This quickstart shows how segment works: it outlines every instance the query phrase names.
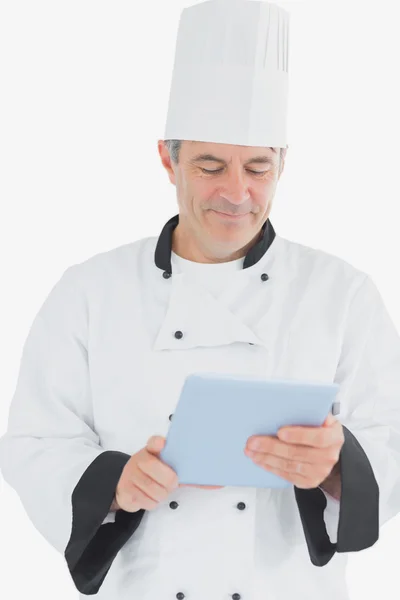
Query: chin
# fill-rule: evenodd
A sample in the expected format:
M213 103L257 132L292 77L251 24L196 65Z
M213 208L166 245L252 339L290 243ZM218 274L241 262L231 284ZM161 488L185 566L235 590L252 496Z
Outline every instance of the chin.
M217 243L224 244L235 249L246 245L253 236L253 227L240 225L213 224L207 228L209 236Z

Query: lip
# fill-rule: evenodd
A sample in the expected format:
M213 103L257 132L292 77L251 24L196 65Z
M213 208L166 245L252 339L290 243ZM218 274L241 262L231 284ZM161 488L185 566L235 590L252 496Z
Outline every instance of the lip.
M217 211L211 209L213 213L217 215L219 217L225 220L235 221L239 221L244 219L248 217L249 213L247 213L243 215L231 215Z

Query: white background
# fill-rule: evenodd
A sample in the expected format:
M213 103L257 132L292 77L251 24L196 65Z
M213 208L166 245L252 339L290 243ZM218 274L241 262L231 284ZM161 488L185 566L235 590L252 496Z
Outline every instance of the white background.
M0 192L1 206L0 229L1 292L0 331L1 372L0 435L6 430L8 410L16 384L22 347L33 319L47 294L66 268L93 255L146 236L158 235L164 223L177 212L174 186L170 184L157 152L157 140L163 138L179 13L188 4L180 0L105 1L3 0L0 6ZM399 72L400 41L397 2L317 2L277 2L290 12L289 148L285 168L277 189L270 221L281 236L336 254L373 276L395 323L400 331L399 238L400 167ZM78 597L64 560L30 524L15 492L2 481L0 516L0 596L9 600L32 598L65 600ZM398 599L398 557L400 549L400 515L381 528L380 540L370 549L349 555L348 582L352 600Z

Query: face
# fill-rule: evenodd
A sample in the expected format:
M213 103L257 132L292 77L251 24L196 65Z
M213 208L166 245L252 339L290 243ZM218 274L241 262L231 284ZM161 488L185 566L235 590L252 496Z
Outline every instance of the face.
M203 142L193 142L184 140L182 144L178 164L172 163L168 150L163 141L159 141L158 147L162 162L168 173L171 183L176 185L180 219L176 232L176 238L181 247L191 245L191 251L185 253L193 255L195 245L198 252L209 258L223 259L234 256L239 257L244 255L258 236L261 228L269 216L276 187L284 166L284 157L279 165L280 149L275 149Z

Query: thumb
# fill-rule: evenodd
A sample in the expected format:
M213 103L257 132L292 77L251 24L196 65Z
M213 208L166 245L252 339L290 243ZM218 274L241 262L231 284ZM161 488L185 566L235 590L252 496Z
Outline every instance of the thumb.
M151 453L157 454L164 448L165 442L165 438L161 436L154 436L150 437L146 445L146 449Z

